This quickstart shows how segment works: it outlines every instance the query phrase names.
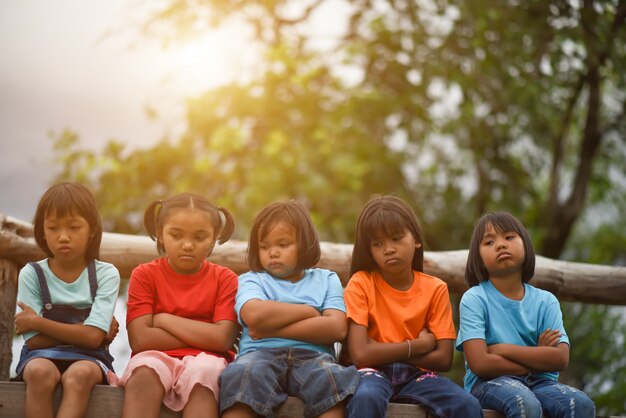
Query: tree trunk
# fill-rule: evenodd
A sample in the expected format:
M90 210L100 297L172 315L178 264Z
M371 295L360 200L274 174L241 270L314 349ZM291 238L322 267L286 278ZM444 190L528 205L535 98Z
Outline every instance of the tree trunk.
M9 378L11 361L12 361L12 346L14 334L14 318L16 307L17 285L17 278L18 270L15 264L5 259L0 259L0 381L4 381Z
M617 267L594 265L554 260L537 256L535 276L531 283L538 287L549 290L560 299L603 304L626 305L626 267ZM100 259L115 264L123 278L128 278L131 272L138 264L150 261L158 256L155 243L147 237L112 233L104 233L101 246ZM38 249L27 224L18 220L0 217L0 255L12 261L20 266L29 261L44 258L43 253ZM467 289L464 279L467 250L441 252L425 252L424 261L425 272L446 281L451 292L462 293ZM352 251L352 245L321 242L322 255L318 266L337 272L344 285L347 284ZM246 242L232 240L222 245L216 246L209 259L217 264L225 266L239 274L249 270L245 257L247 246Z

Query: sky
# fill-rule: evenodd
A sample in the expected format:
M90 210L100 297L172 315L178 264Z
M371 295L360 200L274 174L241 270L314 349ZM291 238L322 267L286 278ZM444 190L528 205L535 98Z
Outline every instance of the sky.
M237 37L230 28L212 33L199 40L170 49L163 49L157 41L141 38L136 28L146 15L146 3L128 0L109 0L105 2L91 2L67 0L0 0L0 213L26 221L31 221L38 200L59 170L53 161L51 132L58 134L67 128L77 132L84 146L97 151L111 137L120 140L132 147L144 147L153 144L165 135L179 132L184 127L183 116L184 98L230 80L237 75ZM158 112L158 120L150 119L145 112L148 105Z
M184 129L184 99L216 86L240 78L250 64L251 46L240 29L232 25L209 33L199 39L164 50L158 41L141 37L136 28L145 20L147 8L154 5L156 1L110 0L99 2L68 0L0 0L0 213L28 222L32 220L38 200L52 182L59 169L54 162L51 133L59 134L65 129L70 129L79 135L83 147L98 151L109 139L119 140L131 148L151 146L165 136L175 136ZM110 349L115 358L114 366L118 372L123 371L130 354L124 327L125 301L123 297L117 303L115 315L120 323L120 333ZM332 40L342 25L333 24L333 19L342 19L335 6L339 3L331 0L329 8L319 19L324 25L316 25L320 47ZM22 344L22 338L15 338L13 346L13 374ZM147 106L156 111L159 118L151 120L145 112Z
M120 140L132 148L150 146L165 135L174 134L184 128L183 114L185 98L230 80L237 75L237 37L228 29L209 34L204 39L169 50L163 50L157 42L138 38L137 31L127 28L142 18L145 9L137 8L132 0L109 0L105 2L26 0L0 0L0 213L28 222L32 220L37 202L59 170L53 162L51 132L59 133L68 128L78 133L84 146L97 151L111 137ZM116 316L120 323L120 332L111 349L115 359L115 370L123 371L130 354L124 324L126 300L119 300L116 307ZM22 344L22 338L15 338L13 346L13 374ZM157 120L148 119L145 109L148 104L160 114Z

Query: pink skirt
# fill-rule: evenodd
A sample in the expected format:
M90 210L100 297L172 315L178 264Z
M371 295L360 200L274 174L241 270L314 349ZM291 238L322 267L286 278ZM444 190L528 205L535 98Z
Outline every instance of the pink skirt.
M218 378L227 365L226 359L203 353L193 356L186 356L180 359L169 356L159 351L149 350L135 355L131 358L122 376L118 378L111 372L108 377L110 384L116 386L124 386L136 368L144 366L149 367L157 373L165 390L163 402L168 408L174 411L181 411L187 403L191 392L197 383L211 390L217 401L219 401L219 393Z

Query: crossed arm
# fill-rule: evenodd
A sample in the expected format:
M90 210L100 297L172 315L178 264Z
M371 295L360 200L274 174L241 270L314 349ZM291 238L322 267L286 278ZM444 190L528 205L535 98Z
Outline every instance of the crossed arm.
M267 300L251 299L242 306L240 313L241 317L247 326L250 337L254 339L271 338L271 337L297 340L315 344L330 344L344 339L347 331L347 323L345 313L336 309L326 309L321 312L309 305L303 304L296 304Z
M15 320L16 330L18 334L22 334L33 331L39 333L25 342L30 349L41 349L66 344L89 349L95 349L99 347L106 338L112 340L117 332L117 321L114 319L108 335L102 330L96 327L80 323L76 324L67 324L47 319L36 314L32 308L22 302L18 302L18 306L23 310L15 315Z
M348 347L351 359L358 368L368 367L395 362L405 362L420 368L437 371L446 371L450 369L452 360L453 340L435 340L435 336L425 329L421 331L418 337L412 340L394 343L380 343L369 338L367 334L367 327L356 323L351 320L349 325L348 340ZM411 347L409 358L409 343Z
M541 334L537 346L524 346L512 344L495 344L487 346L484 339L474 339L463 342L463 347L469 367L476 375L482 378L492 378L504 375L519 375L536 372L559 371L565 369L569 361L569 345L565 343L559 343L560 334L558 330L548 329Z
M223 352L230 350L233 346L237 332L237 326L233 321L225 320L209 323L165 313L141 315L130 322L127 327L130 346L134 352L140 352L148 350L170 350L185 347L194 347L205 350Z

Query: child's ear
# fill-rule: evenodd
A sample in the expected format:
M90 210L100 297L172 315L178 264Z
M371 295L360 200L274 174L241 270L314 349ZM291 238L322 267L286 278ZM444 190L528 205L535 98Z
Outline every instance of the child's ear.
M417 249L423 246L422 245L421 243L416 241L415 248Z

